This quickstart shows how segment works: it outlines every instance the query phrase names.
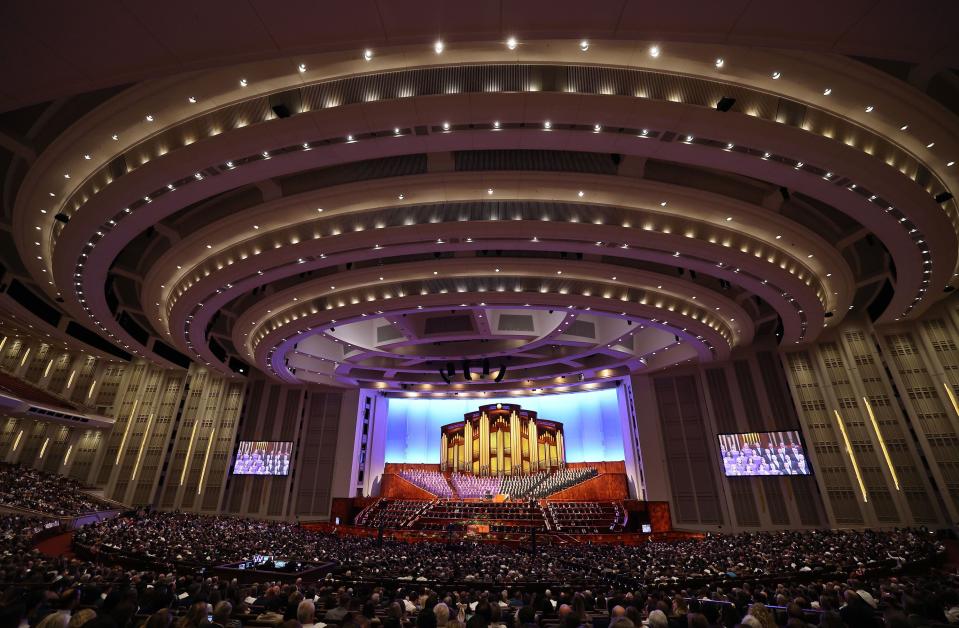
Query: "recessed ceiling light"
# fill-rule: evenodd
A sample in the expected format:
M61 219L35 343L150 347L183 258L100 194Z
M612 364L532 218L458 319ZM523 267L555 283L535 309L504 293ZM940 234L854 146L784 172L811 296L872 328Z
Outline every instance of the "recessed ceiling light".
M654 58L658 58L660 56L661 50L659 46L657 45L651 45L648 51L650 56Z
M401 130L399 127L395 127L397 128L394 128L394 135L397 136L401 135Z
M400 200L404 200L405 196L403 193L399 193L397 198Z
M517 38L513 37L509 37L506 42L506 44L507 48L511 50L515 50L518 44Z
M588 50L590 45L588 40L584 39L580 41L579 46L580 50L584 52Z
M774 238L777 240L778 240L782 239L782 235L778 235Z
M659 203L661 207L666 207L667 205L667 201L663 201Z
M728 222L730 222L734 219L730 216L729 216L724 219Z
M363 56L366 61L370 61L373 57L373 51L370 49L366 49L363 54Z
M720 57L715 60L714 64L717 69L719 69L723 67L725 62L724 63L724 59Z
M247 79L243 78L241 78L239 82L239 83L241 87L245 87L249 84L248 83Z
M870 105L869 105L865 107L865 111L866 113L870 113L875 110L874 106Z
M495 129L499 129L500 127L500 123L498 120L493 122L493 128Z
M436 54L440 54L444 51L445 47L445 43L441 40L437 40L434 44L434 50Z
M954 161L950 161L946 163L947 168L948 167L952 167L956 162Z
M494 193L494 189L492 188L488 188L487 190L487 194L490 195L491 195Z
M153 115L152 114L148 114L145 118L147 122L153 122L155 119Z
M197 98L193 96L189 96L188 98L188 102L192 104L194 104L197 102Z
M544 122L544 128L548 130L551 129L551 122L548 120Z
M445 131L449 131L450 129L450 123L448 122L443 122L442 125L443 130Z
M774 80L778 80L780 77L781 79L781 72L777 71L775 71L772 73L772 77Z
M260 229L259 225L253 225L253 227L255 230L259 230Z
M930 149L934 147L935 146L935 142L934 141L929 143L926 146L927 149Z
M307 67L305 64L306 63L300 63L298 66L298 70L300 73L304 73L306 71Z
M831 88L827 88L823 90L823 95L826 96L830 95L832 93L832 89Z
M585 193L583 190L579 190L577 194L580 198L584 197Z

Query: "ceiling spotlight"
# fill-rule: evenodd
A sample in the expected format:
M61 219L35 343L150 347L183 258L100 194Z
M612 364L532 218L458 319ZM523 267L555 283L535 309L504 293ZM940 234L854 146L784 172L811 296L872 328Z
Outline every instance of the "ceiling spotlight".
M926 146L927 149L930 149L934 147L935 146L935 142L933 141L934 142L929 142Z
M373 57L373 51L370 49L366 49L363 54L363 56L366 61L370 61Z
M581 198L584 197L585 193L583 190L579 190L577 195Z
M84 156L84 160L91 160L92 158L90 154L85 154Z
M873 110L874 112L874 106L870 105L869 105L865 107L865 112L867 113L871 113Z
M589 48L589 41L585 39L579 43L579 47L581 51L586 52Z
M434 50L436 54L440 54L444 51L445 47L445 43L441 40L437 40L434 44Z
M487 190L487 194L490 195L491 195L494 193L494 189L492 188L488 188Z
M546 130L550 130L552 125L551 126L551 122L548 120L544 122L544 127Z
M952 167L956 162L954 161L950 161L946 163L947 168L948 167Z
M153 122L155 119L153 115L148 114L145 118L147 122Z
M774 80L778 80L780 77L781 79L781 72L777 71L775 71L772 73L772 77Z
M442 125L443 130L445 131L449 131L450 129L450 123L448 122L443 122Z
M659 46L657 45L652 45L649 49L649 55L654 58L658 58L660 56L661 50Z
M498 120L493 122L493 128L498 130L499 128L500 130L500 123Z
M305 72L307 68L305 64L304 63L300 63L298 66L298 70L300 73L304 73Z
M197 101L196 97L192 96L188 97L188 102L192 104L195 104Z
M831 88L827 88L823 90L823 95L826 96L830 95L832 93L832 89Z
M397 128L394 128L394 135L397 136L401 135L401 130L399 127L395 127Z
M239 83L241 87L245 87L249 84L248 83L247 79L243 78L241 78L239 82Z
M509 37L506 42L507 49L514 50L517 48L518 42L516 38L514 37Z
M599 124L595 124L593 128L594 133L598 133L602 130L602 126Z
M901 126L899 130L902 131L907 131L909 127L909 125L907 124L905 124Z
M720 57L715 60L714 64L717 69L723 68L724 64L724 59Z

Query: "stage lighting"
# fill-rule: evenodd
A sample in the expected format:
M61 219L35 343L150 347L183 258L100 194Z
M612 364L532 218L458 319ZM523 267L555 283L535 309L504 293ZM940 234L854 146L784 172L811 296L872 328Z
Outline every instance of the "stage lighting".
M718 102L716 106L717 111L724 112L728 112L734 105L737 99L729 97L722 97Z
M472 375L470 371L470 365L469 360L464 359L462 363L462 368L465 381L472 381Z
M502 364L494 380L497 383L501 382L504 377L506 373L506 365Z

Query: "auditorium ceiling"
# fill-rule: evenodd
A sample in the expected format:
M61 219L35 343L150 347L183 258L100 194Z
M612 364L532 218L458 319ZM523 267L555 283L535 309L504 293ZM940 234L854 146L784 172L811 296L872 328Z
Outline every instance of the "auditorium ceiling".
M631 372L652 372L682 363L718 361L753 343L808 344L853 313L883 324L917 318L959 284L956 188L959 183L959 43L953 35L959 8L939 1L903 14L897 2L838 2L828 18L800 4L746 2L651 5L639 2L388 2L274 4L253 1L134 3L91 15L72 5L21 4L0 9L5 76L0 91L4 287L0 302L5 327L114 360L144 359L178 369L197 363L236 379L258 371L278 381L379 389L410 395L533 393L598 387Z

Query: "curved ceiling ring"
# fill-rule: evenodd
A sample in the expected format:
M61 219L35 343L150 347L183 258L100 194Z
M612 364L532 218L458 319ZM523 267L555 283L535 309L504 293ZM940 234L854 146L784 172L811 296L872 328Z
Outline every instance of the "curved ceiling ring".
M173 276L185 277L191 274L195 277L196 286L199 290L201 284L208 286L206 293L202 292L192 301L204 301L206 297L227 285L237 283L243 276L241 268L231 263L206 263L207 271L198 266L190 270L189 261L191 251L203 251L205 255L216 255L220 260L227 259L239 260L244 257L249 257L250 246L238 246L233 252L215 248L212 252L205 252L203 242L207 241L206 234L201 232L182 240L156 263L144 282L144 301L148 303L152 300L167 302L174 308L182 295L192 287L184 289L183 294L177 287L179 282L184 281ZM816 254L816 261L821 275L827 274L825 269L834 269L836 277L830 281L831 290L841 291L847 297L838 301L829 296L829 309L843 310L848 303L848 296L851 292L852 280L845 262L823 241L813 234L805 233L803 229L797 229L796 239L791 239L790 244L795 245L797 240L802 243L801 254L795 255L790 265L802 268L808 263L805 253L810 252ZM757 234L750 230L760 228L750 224L750 217L725 205L720 207L710 206L724 216L726 211L737 218L737 234L746 229L749 234L743 234L747 240ZM308 236L302 231L286 234L271 234L265 227L261 227L256 233L266 232L266 238L278 241L307 240ZM688 195L682 196L671 194L666 197L681 211L689 212L686 202L700 203ZM271 268L275 267L274 259L279 252L268 250L272 247L261 245L264 257L257 260L258 265ZM289 273L299 273L312 266L302 267L293 263L303 252L286 251L286 260L291 266ZM758 252L767 245L771 249L778 244L770 232L767 242L761 240L759 244L749 245L749 250ZM725 218L717 218L716 223L710 223L717 233L729 233L729 224ZM673 218L671 231L691 235L678 219ZM595 195L601 197L600 202L607 200L615 200L609 188ZM510 198L514 195L512 190L500 188L499 197ZM230 234L224 225L222 232L219 225L209 227L221 235L225 231L225 237L229 238ZM634 223L638 229L649 222L637 215ZM801 280L806 279L811 275L815 276L815 271L807 271L798 275ZM417 185L404 186L417 199ZM182 265L176 262L181 262L187 267L180 273L173 271L173 267ZM377 200L376 190L367 190L372 198L371 203L375 204ZM635 205L640 205L643 198L635 197L629 201ZM657 187L658 193L667 190L672 191L672 186ZM657 231L666 231L666 226L660 223L655 225ZM622 237L630 240L633 236L629 232L624 232ZM160 322L164 324L163 316L166 312L158 311ZM575 190L575 184L582 181L565 182L572 186L570 190ZM654 191L649 199L662 198ZM561 191L561 186L557 185L551 192ZM165 293L159 290L161 284L167 287ZM768 262L768 251L761 254ZM216 272L216 266L223 267L223 272ZM633 187L624 186L627 191L623 199ZM505 179L497 179L495 183L504 183ZM366 230L372 230L373 226L367 225ZM304 201L305 205L312 207L309 202ZM466 188L474 186L467 182ZM664 212L662 218L669 218ZM324 212L324 216L334 212ZM453 194L447 194L448 199ZM656 212L649 212L655 216ZM447 188L448 193L453 191Z
M157 200L157 201L152 204L155 205L160 202L160 199ZM78 214L78 216L82 216L84 214L82 213L80 214ZM496 134L492 134L490 135L494 135ZM278 161L280 160L276 160L274 161ZM131 176L133 176L132 174ZM151 207L152 209L152 206ZM58 248L59 250L59 247Z
M742 117L741 115L740 117Z
M684 321L687 331L668 322L661 322L662 311L636 303L615 301L615 308L597 309L600 304L590 298L577 295L562 295L550 294L550 303L544 303L540 293L492 292L485 295L487 306L527 307L540 309L572 307L583 309L588 308L593 313L619 317L624 310L627 317L646 320L655 325L660 326L681 337L687 345L695 347L700 360L707 361L728 357L728 346L715 330L694 320ZM345 321L360 320L365 304L354 305L350 304L335 310L323 310L300 319L295 324L271 331L257 349L255 363L271 376L293 383L300 381L282 364L286 353L299 341L313 333L309 328L316 329ZM415 312L415 305L441 305L449 307L444 295L417 295L393 298L390 304L394 313L404 311ZM713 350L707 349L705 342L709 342ZM703 340L697 340L696 336L702 336Z
M950 138L942 111L898 86L894 80L871 68L837 56L812 57L749 49L747 57L733 63L735 47L725 50L724 58L730 61L720 73L711 63L717 50L695 45L672 46L669 55L652 59L642 53L639 46L612 42L601 55L592 55L588 64L611 68L627 68L667 73L663 76L687 76L722 84L728 83L799 102L850 120L871 132L903 142L903 149L910 153L931 152L923 144L930 138ZM78 131L116 136L117 141L106 144L111 156L157 134L165 120L195 119L205 112L286 89L302 87L358 73L364 75L423 67L438 67L437 58L416 48L380 52L372 64L338 54L311 59L310 70L293 72L287 65L276 61L218 70L168 84L140 86L112 100L76 127ZM584 63L583 57L559 42L525 42L521 53L508 53L497 46L481 45L475 49L459 48L441 61L446 64ZM787 71L789 94L782 91L787 82L769 77L769 66ZM847 86L841 92L827 96L820 93L823 82ZM864 114L862 102L847 102L843 93L851 93L872 103ZM125 123L138 131L117 135L117 126ZM252 82L238 87L236 75L252 77ZM93 163L72 163L81 168L81 180ZM903 119L909 119L912 132L907 134L900 127ZM147 122L133 115L138 108L146 112ZM109 130L95 128L97 119L109 124ZM172 98L169 92L183 90L180 98ZM930 171L949 170L938 163ZM44 152L44 160L61 151ZM212 85L218 85L219 92L209 93ZM71 168L66 162L56 172ZM152 98L161 102L144 102ZM67 137L62 144L71 145Z
M254 245L266 251L274 241L305 240L337 230L350 232L408 223L424 205L435 204L454 214L458 207L476 203L555 203L558 212L552 219L543 207L541 220L563 221L564 212L580 216L566 219L617 224L615 215L604 215L605 209L629 211L622 225L685 233L687 237L724 239L731 235L750 241L750 251L764 246L794 260L789 265L800 269L800 279L815 275L820 283L827 273L833 275L822 290L826 309L842 309L831 296L851 293L854 282L843 256L821 236L770 210L711 192L621 176L593 175L565 172L560 180L544 172L490 171L412 175L396 178L369 180L306 192L271 201L243 210L247 220L240 224L231 215L177 240L148 270L143 283L143 302L165 302L174 308L191 274L195 281L213 274L222 263L213 259L240 258ZM521 209L497 209L502 219L527 213ZM158 329L166 329L166 311L160 310L153 320ZM221 284L231 283L237 276L226 276ZM445 222L441 216L431 216L430 222ZM789 232L787 241L781 241L782 232ZM313 208L326 208L320 215ZM383 217L387 211L393 223ZM194 261L199 254L205 261Z
M154 202L150 205L154 205L159 202L160 202L160 199L155 200L157 201L152 201ZM178 191L180 191L179 189Z
M601 254L626 260L647 260L674 267L678 265L746 287L768 302L781 313L785 323L790 326L789 337L799 337L799 309L810 308L805 314L813 332L817 323L822 324L823 311L814 292L796 277L777 267L767 268L757 262L755 256L713 245L726 258L722 267L691 247L688 238L676 235L655 237L669 237L668 243L657 243L658 251L638 245L623 249L621 242L598 248L595 242L612 242L598 239L619 234L620 228L595 225L580 225L581 240L571 240L562 233L562 229L549 223L498 221L480 225L460 226L450 237L455 241L436 244L434 234L449 234L450 227L457 228L457 223L418 226L412 229L379 231L362 234L362 244L354 236L343 242L345 250L331 249L329 241L321 259L298 258L296 252L286 251L286 267L278 271L284 276L303 273L316 268L333 267L339 264L381 258L385 251L392 256L435 251L449 253L460 251L527 249L560 250L587 255ZM261 265L261 260L249 258L234 264L240 278L230 283L232 289L224 290L213 285L203 291L209 298L199 301L195 298L178 305L172 320L175 326L191 314L204 320L226 303L277 276L277 268L271 263ZM539 233L534 243L526 232L535 230ZM797 305L788 304L783 292L791 295ZM489 258L491 275L498 258ZM609 273L615 273L622 266L609 266ZM266 268L260 276L258 266ZM682 257L674 255L678 249ZM755 264L759 270L750 270Z
M557 260L495 258L488 261L503 271L502 277L530 277L550 281L582 281L599 283L596 293L609 292L613 285L649 292L644 300L668 299L674 306L678 303L712 312L722 312L714 316L724 320L734 334L730 341L731 346L747 344L752 340L754 330L752 321L746 311L733 300L698 284L653 272L623 268L612 271L618 274L610 277L611 269L605 264L583 261L562 260L563 270L556 271ZM353 270L325 276L269 295L244 311L234 329L234 346L253 348L250 338L257 333L242 324L251 319L263 323L268 319L290 318L285 309L303 307L304 303L350 291L357 292L371 288L382 290L401 282L425 282L438 278L428 262L402 264L389 269L394 274L388 282L381 278L384 271L378 267ZM478 268L476 258L445 260L443 281L469 277L487 278L492 282L504 282L496 272L491 273L485 268ZM461 300L457 292L450 292L450 303ZM334 291L325 289L329 284L341 286Z

